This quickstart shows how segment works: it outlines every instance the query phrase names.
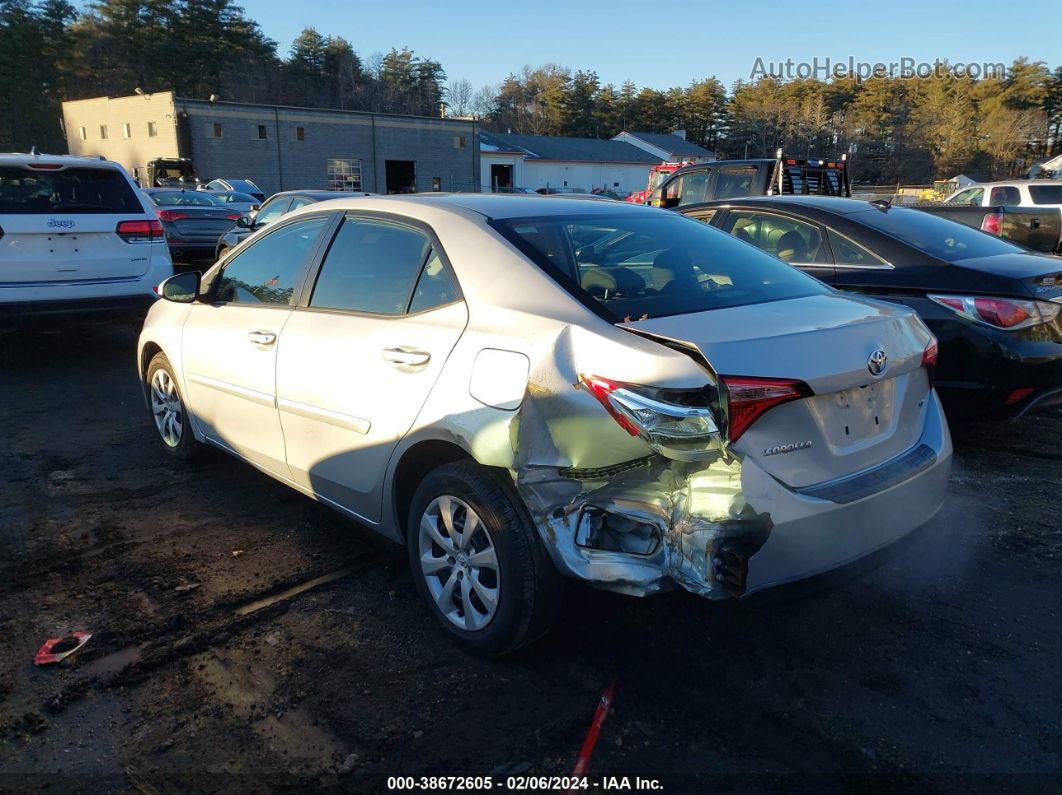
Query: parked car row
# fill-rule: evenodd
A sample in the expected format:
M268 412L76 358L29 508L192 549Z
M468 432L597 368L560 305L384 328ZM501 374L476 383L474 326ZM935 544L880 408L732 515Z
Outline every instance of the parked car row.
M271 196L252 219L219 199L223 192L137 187L118 165L85 157L0 156L0 310L6 315L151 305L139 342L139 373L160 444L179 459L212 444L406 545L418 588L446 633L469 651L500 654L525 644L547 629L565 576L629 594L651 594L675 584L708 598L737 598L853 563L901 540L934 515L943 500L952 450L939 393L955 411L975 409L1011 416L1062 406L1062 261L920 210L831 196L777 195L683 202L673 212L590 196L468 195L392 196L293 190ZM218 260L203 272L172 273L169 248ZM706 191L723 175L710 171Z

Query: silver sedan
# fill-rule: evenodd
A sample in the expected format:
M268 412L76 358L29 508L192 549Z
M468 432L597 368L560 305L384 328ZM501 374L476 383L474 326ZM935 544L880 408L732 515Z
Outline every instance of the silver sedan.
M445 633L470 652L493 654L511 651L547 631L566 577L637 596L676 585L711 599L734 598L840 567L902 539L937 513L944 497L952 453L949 433L932 382L937 343L914 313L899 306L843 295L734 237L675 214L634 205L530 196L431 195L346 198L309 205L252 235L201 276L186 272L164 282L140 337L137 366L161 446L180 459L212 444L407 546L416 584Z

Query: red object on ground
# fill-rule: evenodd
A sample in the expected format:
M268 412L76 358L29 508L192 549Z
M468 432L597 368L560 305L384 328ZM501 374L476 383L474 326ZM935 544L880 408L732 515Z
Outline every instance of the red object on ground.
M578 756L572 774L572 778L578 778L583 776L587 770L602 727L608 714L611 710L616 679L615 675L602 694L586 737ZM575 790L569 790L569 795Z
M91 634L81 631L77 631L66 637L48 639L37 653L34 659L34 665L45 665L59 662L80 649L91 638Z

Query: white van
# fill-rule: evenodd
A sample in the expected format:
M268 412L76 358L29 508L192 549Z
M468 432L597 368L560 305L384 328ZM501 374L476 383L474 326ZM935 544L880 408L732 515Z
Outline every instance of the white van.
M156 299L154 287L174 272L161 222L121 165L102 158L34 154L0 154L0 321L35 315L145 311Z

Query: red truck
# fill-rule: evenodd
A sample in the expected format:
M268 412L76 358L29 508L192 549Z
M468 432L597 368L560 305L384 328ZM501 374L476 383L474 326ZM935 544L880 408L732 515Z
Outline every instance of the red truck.
M652 167L649 172L648 180L646 189L642 191L632 193L624 200L629 203L645 204L647 200L648 195L666 179L672 173L685 165L682 163L675 163L667 162Z

